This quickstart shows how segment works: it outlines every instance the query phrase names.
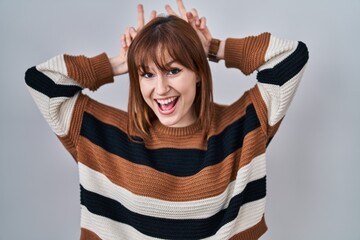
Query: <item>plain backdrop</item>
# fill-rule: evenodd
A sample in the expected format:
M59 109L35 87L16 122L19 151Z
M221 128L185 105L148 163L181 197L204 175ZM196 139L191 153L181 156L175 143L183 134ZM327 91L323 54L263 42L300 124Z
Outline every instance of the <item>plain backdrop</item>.
M360 240L360 145L359 141L360 127L360 79L357 73L360 68L360 0L350 0L337 1L331 0L254 0L250 1L236 0L210 1L202 0L187 0L185 6L197 8L201 16L206 16L213 36L220 38L254 35L267 31L278 37L304 41L310 50L310 59L301 84L279 131L268 148L268 182L266 218L269 229L261 240ZM136 1L114 0L63 0L59 1L41 0L0 0L0 107L1 111L0 140L0 239L8 240L17 239L51 240L78 239L80 222L79 187L77 167L74 161L52 132L39 112L28 91L24 81L24 74L27 68L38 64L58 54L66 53L75 55L83 54L91 57L104 51L110 56L116 55L120 48L119 37L126 27L136 25ZM246 77L237 70L225 68L224 63L210 64L213 72L215 101L227 105L240 97L243 92L256 83L256 74ZM123 109L127 109L128 85L128 76L116 77L116 83L107 85L90 95L97 100ZM147 14L152 8L164 13L165 2L176 6L176 0L142 0Z

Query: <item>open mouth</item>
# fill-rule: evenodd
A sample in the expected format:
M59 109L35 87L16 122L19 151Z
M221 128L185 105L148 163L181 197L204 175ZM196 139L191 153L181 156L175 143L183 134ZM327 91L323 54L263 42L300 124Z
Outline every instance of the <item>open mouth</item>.
M179 97L170 97L172 98L162 99L157 99L155 100L158 105L159 109L159 111L163 114L168 114L172 113L175 109L175 107Z

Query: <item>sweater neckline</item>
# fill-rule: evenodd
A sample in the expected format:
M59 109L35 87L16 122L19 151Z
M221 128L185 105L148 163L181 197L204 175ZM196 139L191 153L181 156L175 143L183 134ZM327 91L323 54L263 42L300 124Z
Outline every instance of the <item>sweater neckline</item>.
M153 130L157 132L159 132L166 135L175 136L182 136L191 135L195 133L202 128L201 127L200 121L196 121L196 122L188 126L184 127L168 127L164 125L163 125L158 119L153 122Z

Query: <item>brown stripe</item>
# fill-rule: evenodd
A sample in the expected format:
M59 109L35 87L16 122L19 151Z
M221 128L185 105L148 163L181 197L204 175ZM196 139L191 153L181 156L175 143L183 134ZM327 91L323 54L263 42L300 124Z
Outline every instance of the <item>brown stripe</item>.
M87 229L83 228L81 228L80 240L101 240L101 239L98 235L91 231Z
M210 135L216 135L222 132L225 128L245 115L247 107L252 103L251 100L248 90L240 98L229 106L215 104L215 113L213 120L212 128L210 131Z
M146 148L151 149L168 148L187 149L191 148L192 149L196 149L205 150L207 147L207 143L201 130L192 134L191 136L187 135L172 137L167 136L169 135L162 134L159 132L152 131L151 139L145 142L145 144Z
M268 229L266 224L264 216L263 216L260 222L248 229L244 231L237 234L230 238L230 240L258 240L267 230Z
M277 122L274 126L269 126L268 130L268 134L269 138L275 137L274 136L278 130L280 126L283 119L283 117L281 120Z
M76 56L64 55L65 64L68 72L68 76L76 81L82 86L94 91L106 83L113 82L113 75L111 66L107 56L105 53L103 53L92 58L88 58L84 56Z
M265 56L270 40L270 33L264 33L257 36L252 36L240 39L230 38L226 39L225 52L225 62L227 67L234 67L240 69L245 75L249 75L265 62Z
M63 137L59 137L60 140L64 146L70 153L77 162L77 151L76 147L78 142L80 131L82 121L83 111L86 105L89 98L85 96L80 93L80 94L75 104L75 106L72 115L69 132L67 136Z
M89 100L85 110L87 112L94 116L95 118L99 119L104 123L115 126L121 130L126 133L127 127L127 125L128 113L119 109L100 103L94 100L89 98Z
M250 93L253 104L254 104L257 115L260 121L261 127L265 135L268 136L267 131L268 133L268 113L266 105L262 97L259 89L257 85L255 87L250 90Z
M255 87L250 90L251 98L253 102L259 119L261 124L261 128L268 138L269 139L274 136L278 129L282 121L282 119L275 124L274 126L270 126L268 123L268 118L267 114L268 114L266 105L262 97L259 89L257 85Z
M127 189L135 194L170 201L188 201L201 199L216 196L220 194L225 190L229 183L235 179L238 169L246 165L255 157L265 152L266 139L259 127L245 137L243 148L231 154L219 164L205 168L195 175L187 177L178 177L157 171L149 167L132 163L126 160L107 152L103 149L93 144L85 138L80 137L81 148L78 153L79 161L94 170L103 174L115 184ZM240 158L240 162L236 161Z

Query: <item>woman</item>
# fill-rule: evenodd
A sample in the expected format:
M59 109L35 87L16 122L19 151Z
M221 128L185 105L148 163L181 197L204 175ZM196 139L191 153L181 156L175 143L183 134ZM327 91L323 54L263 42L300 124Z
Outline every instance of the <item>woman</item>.
M34 99L52 129L75 159L79 169L81 192L81 239L258 239L267 229L264 218L266 187L265 152L268 144L276 132L294 94L308 59L308 50L302 42L281 40L268 33L242 38L214 39L207 27L205 18L199 18L196 10L186 11L182 1L178 0L179 16L167 4L166 9L170 16L160 17L153 11L151 21L145 25L142 6L138 6L139 24L138 29L128 28L122 37L122 49L119 56L109 59L105 53L92 57L61 55L28 70L25 78ZM212 61L224 60L228 68L237 68L247 75L257 70L258 82L235 102L227 107L212 102L212 80L207 58ZM114 76L129 73L130 81L129 103L127 112L101 104L81 93L83 87L94 91L106 83L112 82Z

